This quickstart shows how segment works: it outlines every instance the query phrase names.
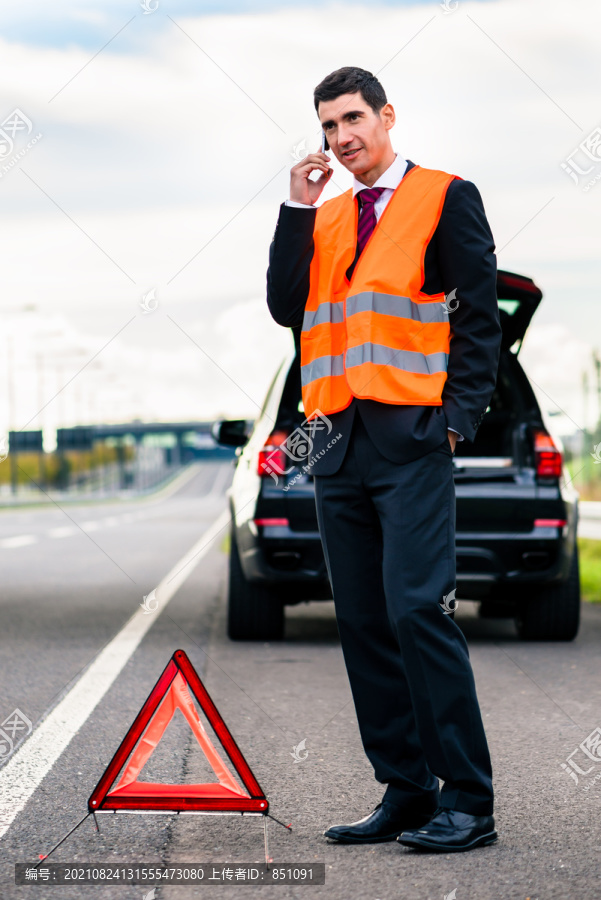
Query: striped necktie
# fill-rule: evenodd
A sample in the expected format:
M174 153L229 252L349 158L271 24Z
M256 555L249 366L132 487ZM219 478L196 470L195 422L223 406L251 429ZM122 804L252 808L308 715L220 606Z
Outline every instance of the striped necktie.
M376 225L376 217L374 204L386 188L374 188L370 189L364 189L357 193L361 203L361 213L358 220L357 249L354 261L347 271L347 277L350 279L356 263Z

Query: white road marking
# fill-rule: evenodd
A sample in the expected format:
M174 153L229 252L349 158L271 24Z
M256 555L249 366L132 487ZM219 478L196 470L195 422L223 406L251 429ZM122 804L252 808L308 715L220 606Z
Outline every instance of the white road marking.
M37 543L38 539L37 535L22 535L0 540L0 548L5 549L10 549Z
M167 606L172 597L198 564L231 517L227 508L163 579L155 590L158 603L157 612L146 616L140 606L121 630L101 652L68 693L11 758L0 772L0 838L4 835L52 767L109 689L148 631Z
M69 526L63 526L54 528L48 531L47 536L54 539L59 538L70 536L76 533L76 529Z
M81 524L81 529L87 532L94 531L104 527L111 527L119 525L125 522L125 517L111 516L103 519L86 521ZM51 529L47 533L48 537L57 539L70 536L81 533L79 528L75 528L66 526ZM137 515L146 515L146 513L134 514Z

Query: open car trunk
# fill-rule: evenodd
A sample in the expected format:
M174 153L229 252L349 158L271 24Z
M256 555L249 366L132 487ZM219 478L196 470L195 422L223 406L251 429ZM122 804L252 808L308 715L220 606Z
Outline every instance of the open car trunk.
M538 491L535 474L532 438L532 426L540 423L540 411L530 384L517 358L527 328L543 294L530 279L500 270L498 274L497 291L503 334L497 381L489 406L472 443L466 441L456 442L454 467L457 501L457 532L487 531L492 532L507 531L509 522L512 531L531 531L536 515Z
M531 531L535 517L537 492L531 436L531 425L538 417L536 402L526 378L518 362L512 354L504 352L501 356L497 384L488 409L477 432L473 443L466 441L457 441L453 460L457 503L457 532L506 532L509 526L516 531Z
M530 279L500 270L497 279L497 289L500 317L503 333L497 383L487 411L477 432L474 442L457 442L455 453L456 471L482 468L491 472L527 465L528 448L525 431L529 422L538 417L538 406L527 378L516 359L529 323L541 300L543 294Z
M475 442L463 441L456 444L454 467L457 495L457 527L463 531L497 531L506 529L508 519L516 530L530 530L535 517L536 485L530 430L532 423L540 422L540 412L528 380L517 359L525 332L543 294L532 280L503 270L498 270L497 291L503 335L497 383L487 411L477 432ZM278 426L292 430L303 422L304 415L301 396L299 348L300 329L294 329L297 353L287 379L278 416ZM317 527L313 496L312 477L305 474L286 498L287 512L292 527L301 530L313 530ZM495 494L495 485L499 485L498 497Z

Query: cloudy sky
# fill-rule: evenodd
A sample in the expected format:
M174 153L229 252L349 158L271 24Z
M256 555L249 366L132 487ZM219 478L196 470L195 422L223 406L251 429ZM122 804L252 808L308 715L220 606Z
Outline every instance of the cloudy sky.
M23 0L4 4L0 16L0 199L3 217L0 430L108 420L255 417L277 363L291 342L290 332L272 321L264 301L268 251L281 202L289 196L289 171L304 149L317 150L320 135L311 92L326 74L342 65L358 65L378 75L398 116L391 138L394 151L418 163L458 174L478 185L496 242L499 267L532 276L545 294L521 354L542 403L566 433L592 423L596 411L592 351L601 348L599 223L601 162L599 95L601 52L598 2L577 0L568 6L533 0L418 2L198 2L139 0ZM335 173L319 202L350 187L351 175L333 159ZM584 371L592 384L587 408L582 387Z

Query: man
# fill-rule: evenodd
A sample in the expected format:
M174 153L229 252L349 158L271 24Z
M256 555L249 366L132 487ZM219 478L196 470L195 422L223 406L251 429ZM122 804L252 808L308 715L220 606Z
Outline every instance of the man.
M453 619L455 575L455 500L452 459L456 440L473 440L495 386L501 335L497 301L494 244L477 187L455 175L414 164L395 153L389 139L396 115L376 77L361 68L347 66L330 74L314 90L314 105L332 154L353 176L353 188L314 207L332 172L327 152L311 153L291 169L290 200L281 205L267 272L267 302L274 320L299 334L303 406L309 425L315 425L312 455L317 518L336 610L337 623L364 748L379 782L387 786L383 799L370 814L354 823L330 826L323 834L337 842L364 843L397 840L407 846L446 852L467 850L495 841L491 763L465 637ZM320 455L328 440L327 419L342 437Z

